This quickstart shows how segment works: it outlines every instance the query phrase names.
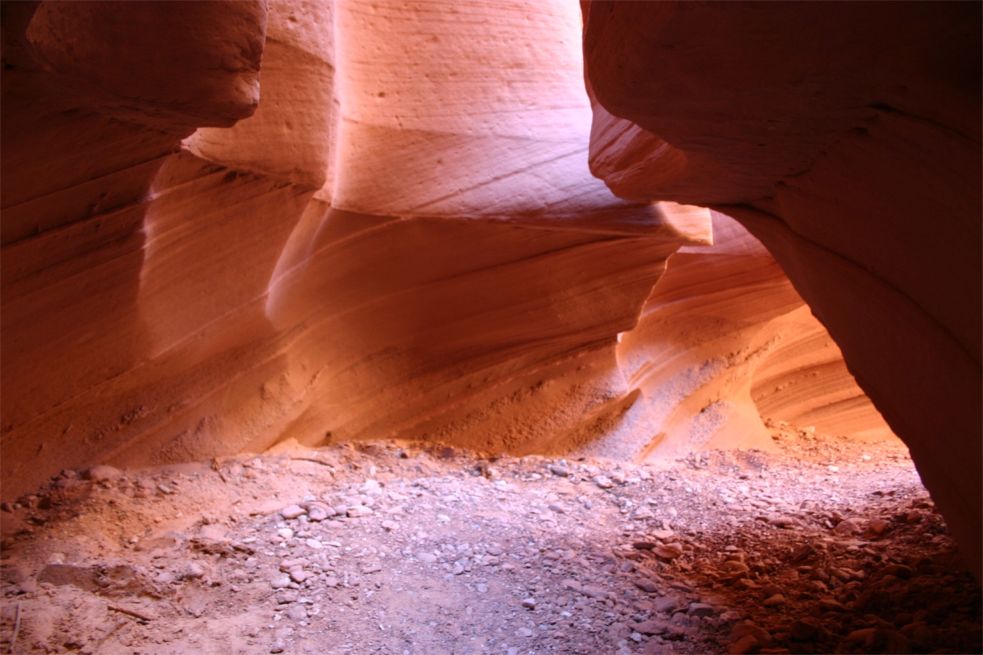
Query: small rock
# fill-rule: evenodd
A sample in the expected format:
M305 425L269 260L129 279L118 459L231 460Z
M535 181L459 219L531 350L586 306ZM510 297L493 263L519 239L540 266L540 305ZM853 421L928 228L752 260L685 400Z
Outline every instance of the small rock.
M296 621L307 620L307 612L304 606L298 604L294 604L289 607L286 613L289 618Z
M289 586L291 582L291 578L287 575L281 575L273 578L271 582L272 588L276 589L280 589L285 588Z
M398 528L398 524L394 521L390 520L385 520L381 522L381 527L388 532L393 531Z
M364 517L372 514L374 510L364 505L356 505L348 508L346 513L348 517L353 518Z
M109 465L97 465L86 470L83 475L84 478L95 482L106 481L112 481L120 479L123 474L121 470Z
M881 536L887 532L890 526L888 522L882 519L876 519L876 518L869 521L867 527L867 532L875 536Z
M589 597L597 599L606 599L611 596L610 592L605 588L595 585L584 585L579 588L581 593Z
M635 631L645 635L659 635L663 634L668 630L668 626L665 621L653 619L645 621L634 626Z
M277 534L283 539L287 540L291 539L294 535L294 531L290 528L281 528L277 530Z
M846 519L839 522L835 527L833 531L836 535L843 536L851 536L859 533L861 530L859 523L854 519Z
M653 549L654 554L661 559L668 560L670 561L679 558L683 553L681 546L674 544L662 544Z
M286 559L281 561L278 566L279 570L286 573L294 569L303 568L306 563L304 559L295 558L297 559Z
M714 609L711 605L705 603L690 603L687 613L690 616L704 617L711 616L716 613Z
M290 571L289 574L290 579L299 584L302 584L306 580L311 577L311 573L299 568L297 568Z
M548 468L551 473L557 476L564 477L568 477L570 473L569 469L561 463L552 463Z
M653 607L657 612L666 614L671 613L680 607L678 599L668 596L662 596L656 598L653 602Z
M525 637L527 638L533 636L533 631L528 628L519 628L515 634L520 637Z
M297 601L299 594L296 590L288 589L278 591L275 597L277 604L289 604Z
M333 509L323 505L317 504L310 504L307 509L308 519L313 522L320 522L329 518L335 514Z
M785 604L786 600L783 594L773 594L764 600L762 604L766 607L775 607L780 606Z
M659 587L655 583L648 579L643 578L639 578L634 580L634 584L640 589L648 593L654 593L658 591Z
M608 489L613 488L614 482L609 478L603 475L598 475L593 478L593 481L598 488L604 489Z
M523 600L521 606L527 609L532 610L536 608L536 600L530 597Z
M285 507L280 510L280 515L285 519L290 520L295 519L307 513L307 511L301 506L294 504Z
M205 574L205 570L202 565L196 562L192 562L187 565L181 577L188 579L195 579L202 578Z

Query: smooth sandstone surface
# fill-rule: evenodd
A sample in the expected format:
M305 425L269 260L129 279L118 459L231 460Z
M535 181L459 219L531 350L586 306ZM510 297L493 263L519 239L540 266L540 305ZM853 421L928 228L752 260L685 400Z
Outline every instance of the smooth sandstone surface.
M846 371L838 350L762 245L729 218L695 206L619 197L589 170L589 149L601 123L584 89L579 8L568 2L289 2L267 3L151 3L93 3L4 4L2 291L3 497L16 497L63 468L172 462L264 449L291 438L302 443L393 437L442 440L493 452L594 452L635 460L709 447L768 446L761 416L813 424L833 432L879 438L890 432ZM160 44L173 31L178 55L161 58Z
M710 241L708 214L666 211L620 200L589 172L587 161L590 109L581 81L577 7L447 3L428 15L424 6L300 3L196 5L176 13L165 3L127 5L128 23L108 4L4 5L3 390L3 493L12 498L58 470L103 461L123 465L182 460L267 447L290 437L309 444L334 439L416 435L520 452L557 448L589 416L629 396L615 359L615 335L632 327L668 256L682 244ZM144 35L150 26L197 35L195 49L166 60L130 49L158 44L161 34ZM228 51L251 55L251 63L214 70ZM99 43L69 52L63 34L71 27L74 41ZM550 54L551 65L541 65L534 42ZM133 80L131 67L146 67L145 78Z
M852 372L897 434L906 441L923 478L975 566L979 566L981 523L981 326L980 5L971 4L785 4L585 2L585 70L596 103L591 152L592 170L621 197L710 205L742 222L770 251L840 347Z

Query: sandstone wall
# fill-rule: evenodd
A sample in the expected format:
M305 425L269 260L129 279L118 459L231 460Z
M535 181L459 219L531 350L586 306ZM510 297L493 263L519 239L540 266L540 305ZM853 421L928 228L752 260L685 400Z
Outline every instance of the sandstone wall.
M980 5L956 3L848 4L633 3L585 2L585 68L596 101L591 153L592 169L620 196L635 200L658 199L712 206L742 222L768 248L843 351L848 366L897 434L907 442L924 480L975 564L979 565L981 497L981 326Z
M490 451L596 453L636 459L703 448L770 445L758 412L843 433L885 434L885 426L846 372L836 349L761 244L725 217L701 208L619 199L588 168L588 147L600 124L584 90L578 6L568 3L288 1L269 3L134 3L4 3L2 291L3 496L15 497L57 471L102 462L134 466L264 449L289 438L303 443L389 437L438 439Z
M578 8L560 2L534 7L480 3L381 3L377 10L358 2L208 3L76 3L4 4L3 155L3 494L14 497L60 469L102 461L134 465L257 450L291 437L310 444L329 439L399 436L437 438L520 452L562 447L564 434L631 395L615 363L615 334L631 328L666 259L679 245L709 240L707 215L673 215L615 198L586 167L590 110L581 82Z

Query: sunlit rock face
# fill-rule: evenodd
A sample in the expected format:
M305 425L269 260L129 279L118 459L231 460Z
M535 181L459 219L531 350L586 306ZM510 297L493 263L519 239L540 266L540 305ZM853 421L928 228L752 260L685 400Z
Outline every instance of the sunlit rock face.
M311 444L329 439L399 436L439 438L494 450L562 450L587 418L618 411L633 396L616 364L616 334L631 329L669 254L681 245L710 242L708 214L671 212L620 200L590 173L586 160L591 114L581 75L578 7L562 2L537 4L301 2L207 3L47 3L4 6L3 494L16 495L59 469L103 461L125 464L171 461L265 448L287 437ZM162 59L162 43L173 33L179 52Z
M294 0L268 3L39 3L3 5L3 495L14 497L59 470L103 462L128 465L179 461L267 448L289 438L303 443L391 437L435 439L490 451L604 454L634 460L712 447L770 446L761 416L796 421L844 434L887 435L885 426L846 372L838 351L763 246L729 218L699 207L622 199L590 172L588 147L598 126L583 82L580 8L568 2L338 2ZM166 58L163 42L182 50Z
M894 438L889 429L845 368L841 354L826 331L810 312L767 250L738 223L724 215L713 212L714 245L681 247L670 259L666 271L647 300L636 328L622 336L618 349L619 366L631 387L639 390L639 397L622 425L601 443L629 447L634 458L656 455L681 455L698 448L771 448L774 442L762 419L786 420L801 426L813 426L826 434L844 434L866 439Z
M841 348L857 379L898 435L907 442L923 478L975 565L979 565L981 426L980 338L981 328L980 6L975 4L774 4L585 2L585 69L596 103L591 145L591 169L622 197L640 201L658 199L712 206L742 222L770 251ZM766 386L755 394L766 405Z

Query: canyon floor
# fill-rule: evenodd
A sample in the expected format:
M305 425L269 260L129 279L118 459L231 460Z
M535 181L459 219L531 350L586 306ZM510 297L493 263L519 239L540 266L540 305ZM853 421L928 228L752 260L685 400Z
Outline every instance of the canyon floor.
M13 653L338 653L342 654L539 653L967 653L981 650L981 601L978 585L962 566L901 442L861 443L779 423L771 426L777 451L711 452L672 462L639 466L604 460L484 457L449 447L385 442L302 449L164 468L121 471L108 467L64 472L42 491L3 508L1 648Z

